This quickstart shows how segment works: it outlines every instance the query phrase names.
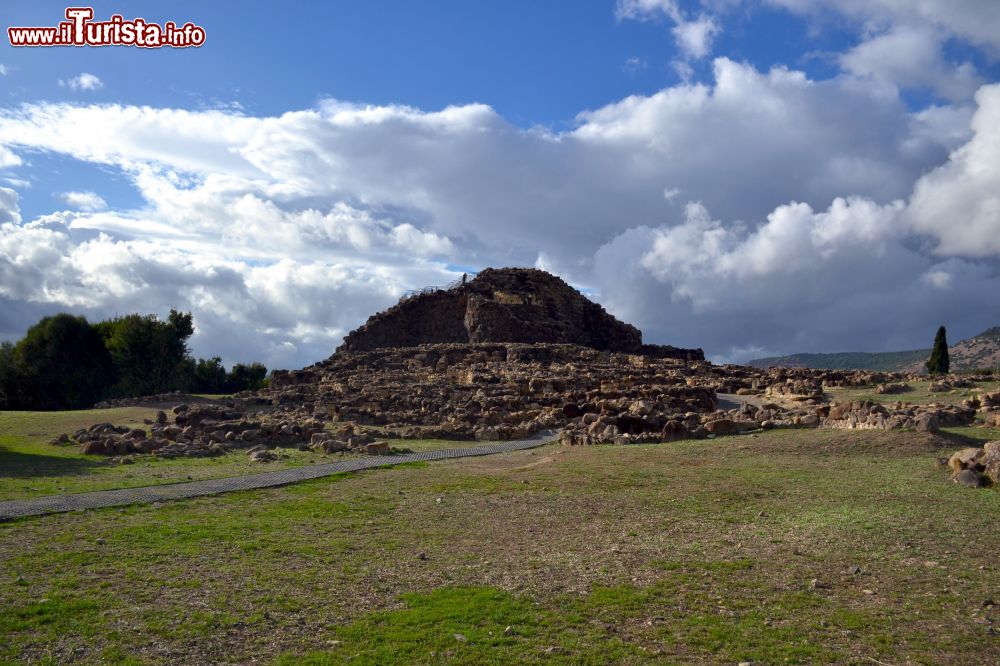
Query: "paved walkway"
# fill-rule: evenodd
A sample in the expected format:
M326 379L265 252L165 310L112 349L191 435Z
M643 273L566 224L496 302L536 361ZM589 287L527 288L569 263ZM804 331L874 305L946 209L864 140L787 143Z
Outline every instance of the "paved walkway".
M555 433L545 432L524 440L485 443L479 446L383 456L369 456L330 463L281 470L238 477L63 495L45 496L21 500L0 502L0 521L46 514L184 499L228 492L273 487L343 473L396 465L409 462L438 460L489 455L535 448L555 440Z

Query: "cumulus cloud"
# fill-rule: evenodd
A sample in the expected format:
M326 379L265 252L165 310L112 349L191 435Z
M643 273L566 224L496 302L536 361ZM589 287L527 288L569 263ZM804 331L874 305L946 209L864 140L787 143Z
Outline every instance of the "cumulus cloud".
M0 224L9 223L16 223L20 222L20 214L18 202L18 195L16 191L9 188L0 187Z
M978 50L991 60L1000 57L1000 3L990 0L809 0L765 0L769 4L780 7L808 18L819 31L828 24L853 27L860 42L852 48L835 56L843 71L860 79L866 85L879 85L893 89L932 92L943 100L968 102L973 94L985 81L972 61L953 62L945 52L956 44Z
M715 360L747 360L765 350L787 353L793 350L833 351L859 349L879 350L911 348L927 342L913 332L929 333L941 321L962 321L972 334L992 324L997 314L982 306L1000 286L997 263L955 258L940 262L921 252L907 232L902 201L882 205L863 199L836 199L827 210L814 210L806 204L792 203L777 207L762 224L726 225L712 217L702 204L689 204L682 222L671 226L632 228L597 251L594 269L606 303L650 332L693 331L694 335L673 336L682 344L703 344ZM960 284L943 303L936 292ZM927 301L936 303L934 310L926 307Z
M65 80L60 79L59 82L60 87L67 87L74 91L93 91L103 87L104 84L100 78L96 75L84 72L75 77Z
M68 206L74 209L84 211L98 211L107 208L107 204L104 199L94 192L88 191L70 191L56 195Z
M978 108L972 120L973 138L953 153L947 162L920 179L916 184L909 210L909 220L916 230L929 234L937 239L936 252L943 255L992 256L1000 255L1000 83L980 88L976 96Z
M409 288L446 283L461 272L450 265L540 265L589 288L615 313L642 326L648 340L702 346L717 358L738 358L755 350L887 349L925 343L912 335L951 317L968 330L997 323L979 306L997 286L996 172L995 86L983 88L972 106L947 104L911 113L894 93L847 75L820 82L781 66L766 71L718 57L711 84L678 85L581 113L574 128L561 132L514 127L488 106L476 104L426 111L403 106L367 106L328 100L314 108L261 118L223 110L193 111L112 105L35 104L0 111L0 144L14 152L40 149L118 170L128 177L145 203L131 210L77 208L21 222L12 189L0 194L0 301L32 305L20 313L67 306L98 315L179 307L195 312L195 351L282 366L302 365L328 356L342 335ZM929 312L921 300L952 286L942 311ZM945 223L953 209L963 214L953 235Z
M4 64L0 63L0 76L6 76L8 73L8 67Z
M973 65L968 62L954 64L946 61L942 51L942 38L936 31L928 27L896 26L888 32L872 37L840 56L841 67L857 76L873 78L878 83L906 88L924 88L933 90L945 98L958 101L969 98L983 82Z

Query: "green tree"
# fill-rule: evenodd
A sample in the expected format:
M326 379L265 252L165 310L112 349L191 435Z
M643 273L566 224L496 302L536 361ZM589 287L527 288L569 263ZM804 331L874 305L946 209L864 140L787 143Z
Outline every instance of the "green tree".
M195 365L194 378L192 390L201 393L217 394L228 392L227 383L227 374L220 357L213 357L209 359L199 359Z
M931 355L926 364L926 368L930 374L947 374L949 371L950 361L945 327L941 326L938 330L935 339Z
M245 390L257 390L263 387L267 373L267 368L262 364L257 361L248 365L240 364L235 364L229 373L227 381L229 391L233 392L237 392Z
M27 386L23 376L15 361L14 354L14 345L10 342L3 342L0 346L0 409L18 409L24 406L26 401L25 390Z
M90 406L105 396L114 378L114 372L112 360L99 334L84 318L67 314L58 314L41 320L29 329L23 339L3 352L5 372L11 373L21 386L13 398L22 409L70 409ZM11 399L11 387L4 389L7 399Z
M116 372L116 382L112 392L119 397L151 395L183 387L185 376L185 361L188 356L187 340L194 332L191 313L180 313L172 309L166 322L161 321L154 315L128 314L96 325L113 360Z

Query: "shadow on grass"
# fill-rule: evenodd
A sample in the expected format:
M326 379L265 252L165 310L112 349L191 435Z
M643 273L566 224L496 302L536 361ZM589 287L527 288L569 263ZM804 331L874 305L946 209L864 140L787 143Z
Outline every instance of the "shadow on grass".
M979 433L974 431L970 432L950 432L946 430L942 430L938 432L938 437L947 441L949 445L953 445L958 448L982 447L985 443L995 440L996 437L987 432Z
M65 476L85 473L95 468L105 466L102 462L78 458L44 455L11 451L0 445L0 479L7 478L27 478L53 476Z

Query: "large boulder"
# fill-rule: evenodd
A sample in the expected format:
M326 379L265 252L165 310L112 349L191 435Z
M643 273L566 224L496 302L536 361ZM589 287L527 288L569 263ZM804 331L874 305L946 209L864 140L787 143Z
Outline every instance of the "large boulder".
M983 453L979 461L983 469L983 474L995 485L1000 485L1000 441L993 441L985 444L983 448Z
M975 467L978 463L979 458L983 451L982 449L970 447L959 451L952 455L949 459L948 464L950 468L955 475L959 474L962 470Z
M937 433L940 427L937 415L930 413L923 413L918 416L915 421L915 428L918 432Z

